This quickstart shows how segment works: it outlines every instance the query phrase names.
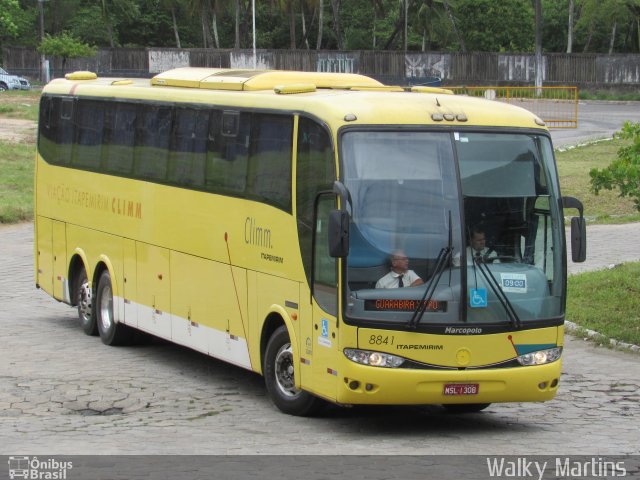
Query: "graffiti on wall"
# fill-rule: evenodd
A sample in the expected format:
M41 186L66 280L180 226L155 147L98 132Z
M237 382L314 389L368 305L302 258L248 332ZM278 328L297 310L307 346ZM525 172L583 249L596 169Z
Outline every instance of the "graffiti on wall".
M188 51L172 51L150 50L148 51L149 59L149 73L160 73L174 68L189 67L190 65L190 55Z
M498 56L498 72L499 78L512 82L516 81L523 82L534 82L536 77L535 60L535 56L531 55L506 55L502 54ZM546 80L546 58L543 58L543 80Z
M273 56L268 53L263 53L257 52L255 56L250 52L230 52L230 67L236 69L252 69L267 70L274 69L273 62Z
M449 77L450 55L442 54L407 54L405 57L405 74L407 79L411 81L417 81L436 78L445 79Z
M358 73L358 63L357 55L350 53L318 53L316 63L316 70L319 72L346 73Z

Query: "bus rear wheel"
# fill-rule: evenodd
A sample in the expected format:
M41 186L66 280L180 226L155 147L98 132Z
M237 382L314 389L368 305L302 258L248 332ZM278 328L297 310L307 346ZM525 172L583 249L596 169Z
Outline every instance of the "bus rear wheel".
M76 278L76 281L74 290L76 297L76 302L80 323L83 330L87 335L95 336L98 335L98 330L92 305L93 295L92 289L89 283L87 274L85 268L82 267Z
M299 416L308 416L318 412L324 404L322 400L306 392L295 387L294 378L294 361L291 344L287 330L285 326L281 326L273 333L268 342L264 357L263 372L267 390L272 401L278 409L287 414Z
M443 406L448 412L453 414L470 413L480 412L490 406L490 403L483 403L481 404L444 404Z
M124 324L115 322L113 311L113 294L112 285L109 272L106 269L101 275L98 283L98 287L96 291L96 308L95 306L97 328L103 344L114 346L131 344L133 337L133 330Z

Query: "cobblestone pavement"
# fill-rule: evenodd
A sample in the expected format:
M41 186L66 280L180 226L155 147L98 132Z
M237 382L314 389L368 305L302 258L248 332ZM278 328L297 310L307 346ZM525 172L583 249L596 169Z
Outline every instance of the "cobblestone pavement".
M160 342L131 347L107 348L96 338L85 336L77 324L74 310L56 302L33 287L32 224L0 227L0 454L14 455L111 454L448 454L579 455L639 454L640 356L607 350L577 339L567 338L560 392L555 401L539 404L494 404L482 413L456 416L445 413L440 407L386 407L345 409L331 408L319 418L297 418L281 414L270 404L259 376L180 347ZM609 237L612 227L590 228L590 254L595 267L629 259L625 254L636 251L640 226L625 226ZM600 257L599 248L608 251Z

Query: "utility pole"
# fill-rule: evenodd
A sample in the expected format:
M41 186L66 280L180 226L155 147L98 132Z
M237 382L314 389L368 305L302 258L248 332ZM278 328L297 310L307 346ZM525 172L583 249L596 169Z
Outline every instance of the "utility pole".
M404 48L404 53L406 54L407 53L408 33L408 4L409 0L404 0L403 4L404 8L404 40L403 44Z
M541 95L542 90L541 89L543 82L543 69L542 46L542 9L541 0L535 0L535 78L535 83L537 94Z
M44 0L38 0L39 12L39 18L40 36L39 34L40 43L41 45L44 38L44 11L43 4ZM42 52L40 55L40 79L42 82L46 82L45 73L45 57Z
M253 68L255 69L257 68L256 47L256 19L255 4L255 0L252 0L252 20L253 54Z
M49 70L45 56L42 52L40 55L40 80L44 83L49 83ZM44 37L44 0L38 0L39 14L39 21L40 33L39 31L40 44L42 44Z

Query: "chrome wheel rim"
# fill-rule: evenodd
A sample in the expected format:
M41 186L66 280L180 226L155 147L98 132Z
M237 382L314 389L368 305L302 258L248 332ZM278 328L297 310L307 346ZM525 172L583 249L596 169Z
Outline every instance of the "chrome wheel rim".
M92 292L87 279L86 278L80 286L78 296L78 307L80 318L83 324L85 324L89 322L91 318L92 298Z
M100 321L104 331L108 331L113 323L113 317L112 319L113 311L113 305L111 285L106 285L103 290L100 299Z
M297 396L302 392L295 387L293 359L291 344L287 343L279 349L275 359L275 379L277 387L281 394L287 397L292 398Z

